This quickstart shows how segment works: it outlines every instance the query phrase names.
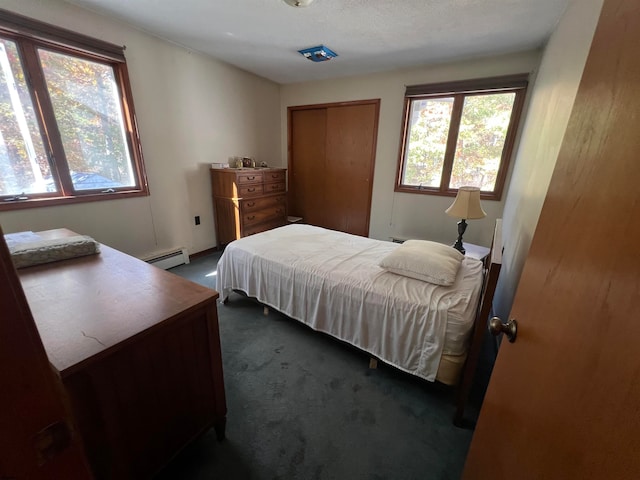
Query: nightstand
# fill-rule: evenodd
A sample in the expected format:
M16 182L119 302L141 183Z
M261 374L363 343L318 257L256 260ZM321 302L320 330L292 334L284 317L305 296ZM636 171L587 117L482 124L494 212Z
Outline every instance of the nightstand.
M488 256L490 252L489 248L469 243L463 241L463 246L466 252L465 255L468 257L476 259L483 261Z

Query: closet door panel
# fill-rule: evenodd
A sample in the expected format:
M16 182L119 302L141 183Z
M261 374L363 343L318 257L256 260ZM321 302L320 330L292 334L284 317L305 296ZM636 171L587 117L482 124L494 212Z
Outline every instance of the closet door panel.
M326 227L358 235L368 236L376 140L379 102L327 108L327 132L325 177L332 180L325 182L326 198L325 206L326 212Z
M289 211L291 215L302 217L305 223L321 226L325 225L325 208L326 196L324 190L326 147L326 135L327 113L325 108L318 109L291 110L289 138L291 161L289 167Z

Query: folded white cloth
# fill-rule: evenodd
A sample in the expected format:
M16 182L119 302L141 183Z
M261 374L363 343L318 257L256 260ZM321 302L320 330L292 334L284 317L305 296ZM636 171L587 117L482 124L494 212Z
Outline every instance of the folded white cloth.
M100 244L90 237L83 235L78 235L57 239L50 239L19 243L9 247L12 259L16 268L22 268L62 260L99 253L100 251Z

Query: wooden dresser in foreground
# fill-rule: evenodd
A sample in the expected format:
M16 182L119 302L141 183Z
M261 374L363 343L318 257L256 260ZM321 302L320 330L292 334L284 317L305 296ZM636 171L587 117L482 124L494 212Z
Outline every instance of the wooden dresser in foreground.
M224 437L226 407L216 303L217 292L160 269L102 244L101 253L17 270L50 364L60 373L95 479L149 479L163 467L190 441L214 427L219 439ZM37 233L44 238L58 238L74 234L68 230L60 229Z
M286 169L275 168L217 169L212 168L210 171L216 230L217 245L221 247L236 239L281 226L287 224Z

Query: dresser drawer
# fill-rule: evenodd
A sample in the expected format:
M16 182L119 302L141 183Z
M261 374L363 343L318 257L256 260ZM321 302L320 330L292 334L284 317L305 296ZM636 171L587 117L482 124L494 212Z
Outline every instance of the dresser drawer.
M285 182L286 178L286 171L282 170L278 171L274 171L266 172L264 174L264 180L262 180L266 183L271 182Z
M257 196L264 194L263 184L251 184L247 185L238 185L238 196L240 197Z
M236 173L236 181L238 185L250 184L255 183L263 183L263 173L259 171L250 171L252 172L240 173Z
M276 206L280 206L284 207L286 203L286 195L272 195L259 198L252 199L246 200L241 200L241 208L243 213L246 213L270 207Z
M264 192L265 194L270 193L281 192L285 192L286 190L286 184L283 180L283 182L271 183L265 183L264 186Z
M285 225L287 220L284 218L279 218L274 220L245 228L243 230L242 236L247 236L262 232Z
M245 227L268 221L280 218L284 218L286 211L284 206L275 206L267 208L250 212L244 213L242 217L243 226Z

